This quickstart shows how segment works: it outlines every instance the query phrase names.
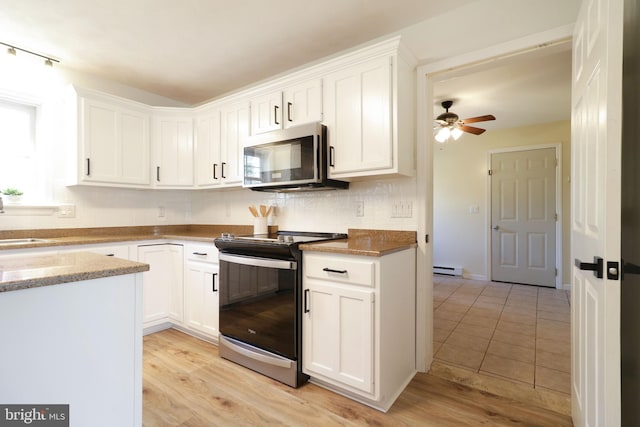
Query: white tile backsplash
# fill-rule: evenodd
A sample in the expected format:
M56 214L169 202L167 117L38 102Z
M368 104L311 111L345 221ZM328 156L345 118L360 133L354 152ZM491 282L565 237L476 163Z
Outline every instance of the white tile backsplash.
M415 230L417 226L416 211L416 178L394 178L380 180L352 182L349 190L339 190L281 194L255 192L245 189L221 191L195 191L192 195L191 210L193 223L206 224L252 224L252 217L247 206L263 204L276 206L275 215L270 216L268 224L277 225L282 230L346 232L348 228L362 228L408 230ZM413 215L409 218L391 218L391 212L393 200L405 200L413 202ZM364 201L364 216L356 217L356 201Z

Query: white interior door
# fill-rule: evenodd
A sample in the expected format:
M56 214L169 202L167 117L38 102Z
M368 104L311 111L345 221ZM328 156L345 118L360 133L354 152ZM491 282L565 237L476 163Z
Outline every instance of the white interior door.
M491 236L492 256L492 280L552 287L556 287L556 224L557 220L556 199L556 175L557 161L555 148L539 149L493 153L491 157L491 202L492 232Z
M616 272L607 268L607 262L620 262L620 183L622 54L623 0L584 0L574 31L572 83L572 195L571 248L574 265L572 272L572 412L575 426L620 426L620 290ZM594 257L602 258L603 274L583 269L597 267Z

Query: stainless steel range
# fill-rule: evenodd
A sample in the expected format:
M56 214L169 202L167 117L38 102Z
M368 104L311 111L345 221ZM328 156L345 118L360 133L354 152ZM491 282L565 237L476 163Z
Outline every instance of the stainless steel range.
M273 235L237 236L225 233L214 241L219 250L220 272L220 326L219 355L270 377L296 388L308 379L302 372L301 359L302 343L301 325L302 307L301 289L302 285L302 254L298 247L300 243L347 238L347 234L281 231Z

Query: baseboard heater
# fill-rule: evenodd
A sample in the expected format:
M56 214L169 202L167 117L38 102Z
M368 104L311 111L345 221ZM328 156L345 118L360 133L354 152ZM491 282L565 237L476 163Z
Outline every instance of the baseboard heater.
M454 276L462 276L462 267L456 267L438 266L434 266L433 269L433 273L436 274Z

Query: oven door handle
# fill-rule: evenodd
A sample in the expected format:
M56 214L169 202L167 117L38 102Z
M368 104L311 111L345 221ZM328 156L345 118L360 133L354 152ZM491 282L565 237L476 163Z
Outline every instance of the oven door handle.
M237 264L252 266L271 268L290 270L297 270L297 262L284 260L266 258L232 255L223 253L219 253L219 260Z
M220 339L224 341L224 345L228 347L234 351L248 358L267 364L284 368L288 369L291 368L292 361L287 359L276 357L269 356L265 354L258 353L234 343L222 336Z

